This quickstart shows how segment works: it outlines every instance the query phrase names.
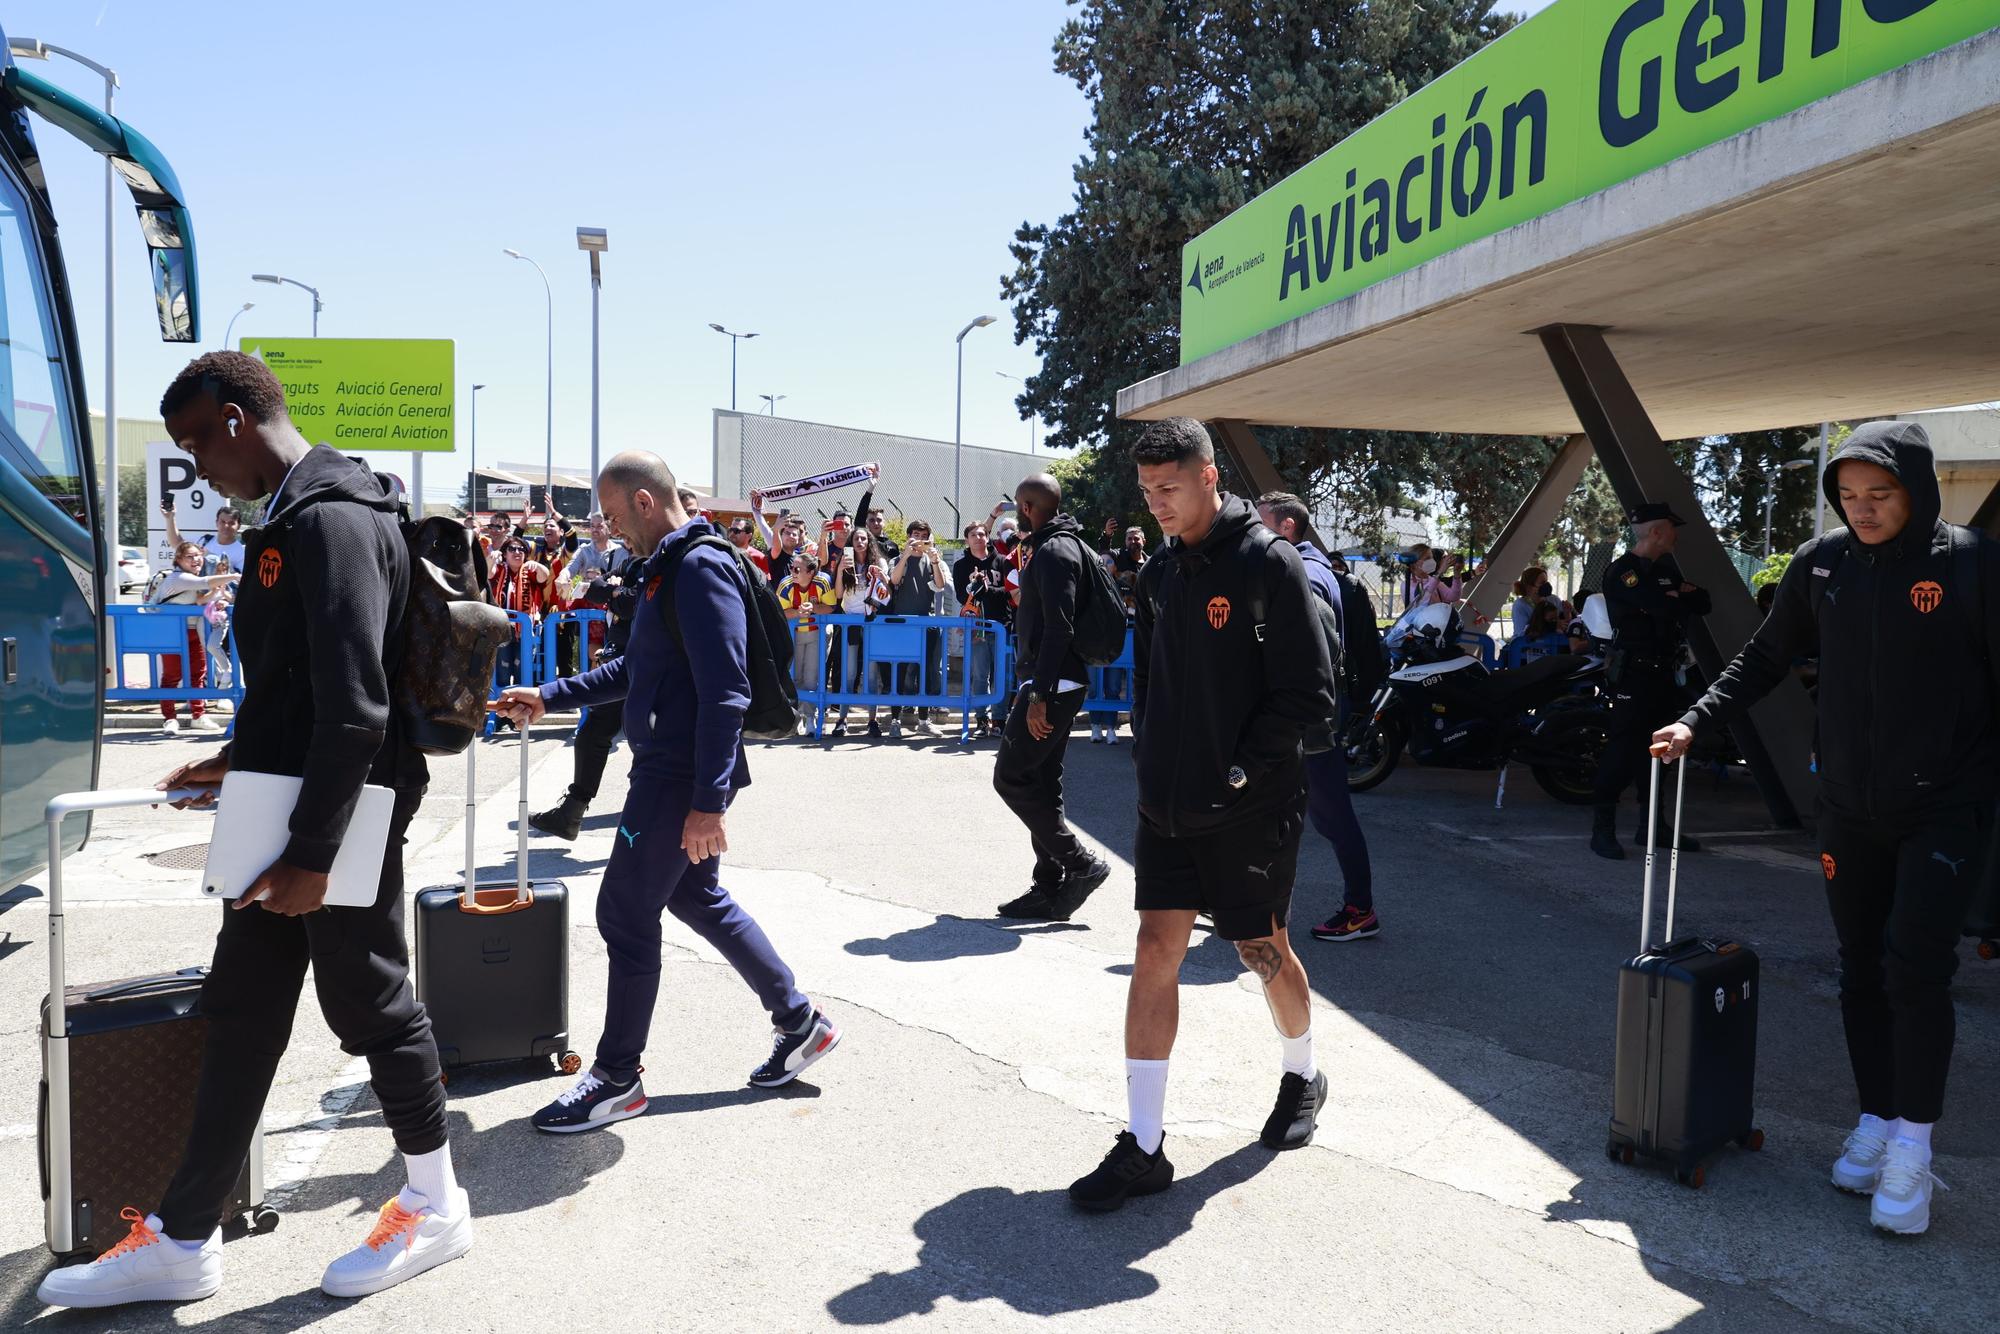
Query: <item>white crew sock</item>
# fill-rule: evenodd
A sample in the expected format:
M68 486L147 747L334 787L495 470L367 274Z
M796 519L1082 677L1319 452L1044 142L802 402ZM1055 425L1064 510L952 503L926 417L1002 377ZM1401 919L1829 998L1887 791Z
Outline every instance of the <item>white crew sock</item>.
M1920 1145L1925 1151L1927 1158L1931 1149L1931 1136L1934 1123L1916 1123L1900 1118L1894 1125L1893 1133L1896 1138L1907 1140Z
M1126 1062L1128 1101L1128 1128L1142 1150L1150 1154L1158 1151L1163 1139L1164 1103L1169 1062L1165 1060L1137 1060L1128 1058Z
M1305 1033L1297 1037L1288 1037L1281 1034L1282 1052L1282 1069L1288 1073L1296 1073L1309 1083L1316 1077L1317 1069L1313 1049L1312 1031L1309 1025Z
M1858 1129L1890 1139L1894 1137L1898 1122L1894 1120L1886 1120L1864 1112L1859 1118Z
M403 1154L409 1183L399 1194L399 1203L404 1209L412 1211L427 1207L440 1217L448 1216L454 1202L457 1186L448 1144L430 1152L417 1155Z

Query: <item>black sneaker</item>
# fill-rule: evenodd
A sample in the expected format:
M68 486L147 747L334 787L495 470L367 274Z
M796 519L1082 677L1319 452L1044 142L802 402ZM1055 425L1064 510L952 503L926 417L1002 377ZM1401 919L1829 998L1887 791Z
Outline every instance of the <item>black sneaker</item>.
M1112 868L1103 860L1090 855L1088 860L1066 869L1064 879L1055 891L1049 895L1049 920L1067 922L1090 896L1109 876Z
M1310 1085L1301 1075L1287 1071L1283 1076L1276 1104L1262 1131L1261 1142L1268 1149L1279 1151L1301 1148L1311 1143L1320 1110L1325 1100L1328 1086L1324 1072L1317 1072Z
M1128 1131L1120 1131L1112 1148L1093 1172L1071 1184L1068 1195L1076 1207L1093 1212L1109 1212L1120 1208L1128 1197L1154 1194L1165 1190L1172 1184L1174 1168L1164 1155L1164 1142L1150 1155L1140 1149L1134 1136Z
M881 738L883 735L883 730L879 721L875 719L871 718L867 725L867 735L872 738Z
M532 1116L531 1123L538 1130L554 1133L571 1133L598 1129L642 1114L647 1108L648 1100L638 1076L624 1086L608 1083L593 1070L585 1073L574 1085Z
M587 803L578 802L566 797L557 807L530 815L528 823L534 830L573 842L580 834L581 824L587 809Z
M772 1088L787 1084L837 1046L841 1036L840 1031L816 1008L808 1024L796 1034L776 1029L771 1054L764 1063L751 1073L748 1082L755 1087Z
M1051 920L1051 891L1035 885L1030 890L1016 898L1000 905L997 911L997 916L1026 920Z

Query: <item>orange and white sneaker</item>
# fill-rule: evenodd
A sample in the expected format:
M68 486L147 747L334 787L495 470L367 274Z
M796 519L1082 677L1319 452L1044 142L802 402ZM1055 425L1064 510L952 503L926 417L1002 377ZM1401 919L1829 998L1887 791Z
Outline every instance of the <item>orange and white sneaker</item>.
M161 1234L159 1218L126 1207L120 1217L132 1224L126 1237L92 1263L56 1269L46 1276L37 1291L38 1300L55 1307L100 1308L142 1301L189 1301L210 1297L221 1287L221 1234L219 1228L197 1247L185 1246Z
M403 1207L400 1196L382 1205L377 1221L362 1245L333 1261L322 1276L321 1291L336 1297L358 1297L377 1293L467 1253L473 1238L468 1198L462 1189L455 1189L448 1217L428 1205L412 1210Z

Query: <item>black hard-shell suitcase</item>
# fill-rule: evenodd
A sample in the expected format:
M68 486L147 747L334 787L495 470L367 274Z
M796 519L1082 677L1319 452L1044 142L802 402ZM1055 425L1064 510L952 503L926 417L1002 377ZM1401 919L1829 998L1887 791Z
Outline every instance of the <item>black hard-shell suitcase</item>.
M1764 1133L1753 1124L1759 962L1754 952L1737 943L1673 937L1678 872L1680 813L1686 766L1682 764L1676 781L1675 844L1670 857L1665 944L1650 945L1658 816L1659 761L1653 761L1652 798L1643 898L1640 953L1622 965L1619 973L1613 1111L1606 1153L1624 1164L1640 1156L1671 1164L1679 1182L1699 1188L1705 1180L1704 1161L1731 1142L1752 1151L1762 1147Z
M415 992L428 1011L441 1060L447 1070L490 1062L546 1059L566 1075L581 1069L581 1057L568 1047L568 890L561 880L528 881L528 727L521 728L516 877L478 882L475 871L476 743L468 754L465 874L461 885L426 888L415 895Z
M61 819L73 812L158 803L186 794L139 790L116 790L56 796L46 809L49 843L50 989L39 1010L43 1069L38 1108L39 1162L47 1241L57 1257L93 1257L115 1245L130 1229L120 1216L123 1208L150 1209L161 1199L180 1161L193 1123L194 1100L207 1026L197 1007L205 968L75 987L67 984L60 837ZM263 1202L261 1123L224 1214L263 1232L275 1227L279 1216ZM63 997L59 1022L52 1012L55 996Z

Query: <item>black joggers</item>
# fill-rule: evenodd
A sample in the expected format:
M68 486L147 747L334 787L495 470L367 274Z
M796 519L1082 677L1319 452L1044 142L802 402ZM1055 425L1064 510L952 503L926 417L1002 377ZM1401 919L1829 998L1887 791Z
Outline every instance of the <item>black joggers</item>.
M201 1011L209 1021L192 1129L184 1157L158 1208L166 1235L186 1242L204 1239L215 1229L243 1166L280 1059L286 1049L309 962L323 1014L344 1051L369 1059L372 1085L399 1150L410 1155L432 1152L446 1143L445 1099L430 1021L411 989L403 924L402 850L407 829L421 799L421 791L399 794L391 825L378 898L367 908L328 908L296 918L225 904L211 969L201 992Z
M1029 707L1025 693L1016 698L1008 715L992 781L996 792L1028 829L1036 854L1033 887L1049 892L1059 885L1068 866L1081 858L1084 849L1065 822L1062 781L1063 767L1070 731L1086 693L1082 688L1057 693L1046 702L1046 717L1053 730L1045 740L1035 740L1027 730Z
M1962 806L1874 820L1836 813L1822 805L1818 817L1821 866L1840 949L1840 999L1847 1043L1862 1113L1929 1124L1940 1119L1955 1034L1955 1016L1949 986L1958 965L1957 950L1970 899L1981 874L1988 817L1983 807Z

